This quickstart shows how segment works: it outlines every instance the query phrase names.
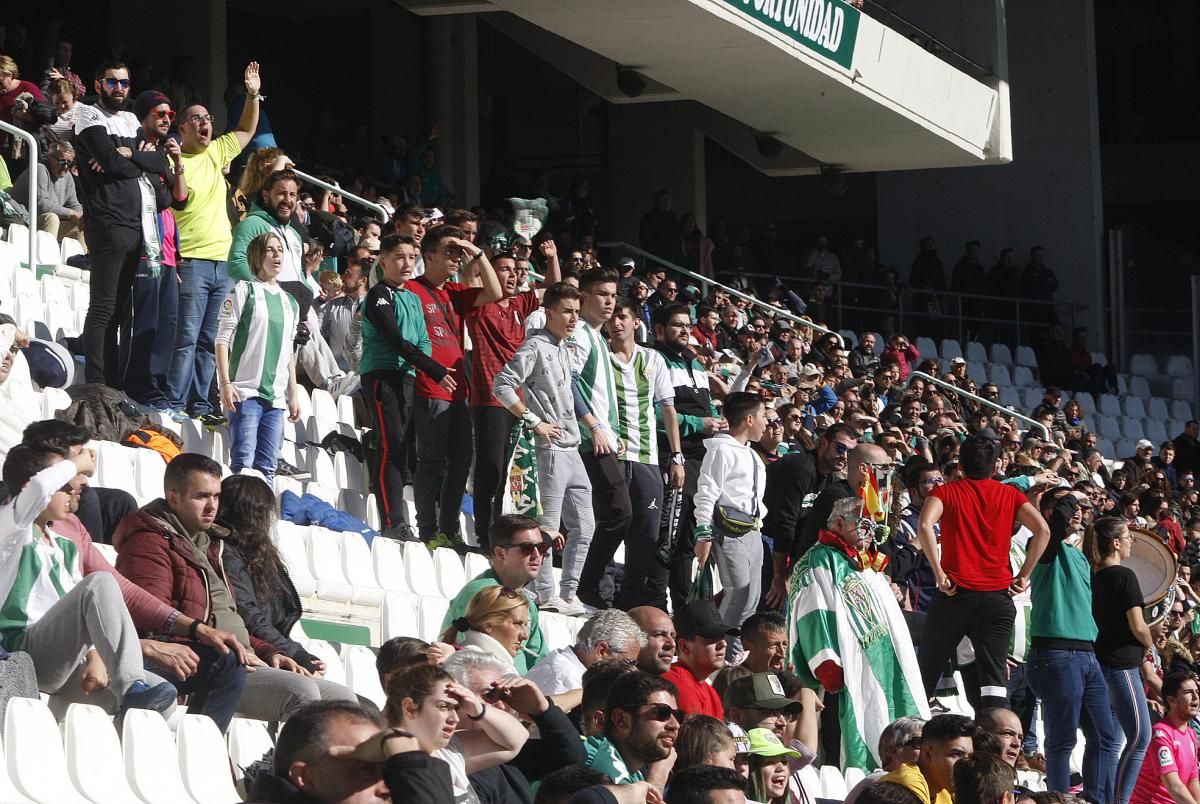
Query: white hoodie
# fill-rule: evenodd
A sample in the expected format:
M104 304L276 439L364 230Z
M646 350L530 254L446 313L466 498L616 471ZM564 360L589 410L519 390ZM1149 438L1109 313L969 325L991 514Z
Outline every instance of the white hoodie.
M742 445L729 434L723 433L703 441L706 449L699 476L697 492L694 496L696 526L711 526L715 505L722 504L756 515L761 521L765 516L766 508L763 501L766 481L765 468L749 444Z

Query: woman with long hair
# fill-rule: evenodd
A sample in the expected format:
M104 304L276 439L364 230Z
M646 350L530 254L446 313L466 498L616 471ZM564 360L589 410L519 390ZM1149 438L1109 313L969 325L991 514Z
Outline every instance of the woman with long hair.
M750 741L749 772L750 786L749 797L762 804L787 804L789 800L788 784L791 772L789 768L788 758L800 759L800 752L785 745L773 731L761 728L748 730Z
M234 202L243 218L251 211L251 205L259 203L259 193L263 189L268 177L275 171L294 167L294 162L278 147L270 146L255 150L248 158L233 196Z
M497 707L490 706L469 689L458 684L440 667L425 664L390 677L386 688L387 698L384 714L389 725L410 732L417 740L421 751L446 761L449 766L456 804L478 804L479 798L467 778L474 773L512 761L528 739L528 732L518 719ZM473 721L477 727L455 733L462 718Z
M463 617L455 619L441 636L441 642L452 645L462 638L462 645L488 653L510 665L516 655L525 649L524 644L529 639L529 601L522 592L505 586L490 586L479 590L472 598Z
M272 488L259 478L246 475L232 475L222 482L218 523L229 531L221 555L224 572L235 597L235 605L250 635L270 645L276 652L265 656L259 654L270 666L295 673L304 678L294 684L305 698L312 700L358 700L347 687L324 679L326 665L288 635L302 616L301 600L271 537L277 514L277 503Z
M1092 592L1092 614L1098 628L1095 651L1107 684L1115 729L1124 733L1125 745L1119 756L1113 755L1105 758L1106 767L1116 766L1115 799L1120 804L1128 804L1150 741L1152 725L1146 696L1140 675L1143 657L1153 646L1153 638L1143 616L1143 600L1138 579L1132 570L1121 564L1130 557L1133 542L1127 523L1119 517L1103 517L1096 520L1084 535L1084 551L1093 565Z

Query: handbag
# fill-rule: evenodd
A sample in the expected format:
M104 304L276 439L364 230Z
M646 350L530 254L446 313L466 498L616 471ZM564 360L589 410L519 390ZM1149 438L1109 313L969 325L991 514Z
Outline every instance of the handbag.
M714 507L713 528L720 536L741 537L759 527L757 490L758 460L754 458L753 485L752 498L754 502L754 511L749 513L733 506L719 504Z

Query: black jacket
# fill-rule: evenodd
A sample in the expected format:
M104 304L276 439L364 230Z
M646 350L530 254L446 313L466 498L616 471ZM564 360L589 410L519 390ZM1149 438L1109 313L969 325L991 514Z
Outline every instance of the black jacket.
M236 601L237 610L251 635L271 644L309 671L313 671L319 660L287 635L301 618L303 612L299 596L286 572L280 572L281 588L271 597L261 596L255 587L237 543L237 534L231 531L226 540L226 548L222 552L222 564Z
M773 540L773 552L798 558L809 546L802 538L805 522L819 493L828 485L832 476L819 474L814 454L806 451L788 453L767 467L764 491L764 503L768 511L762 531Z
M793 546L792 555L797 559L813 545L817 542L820 531L827 528L827 522L834 502L841 498L856 496L846 480L838 480L826 486L816 498L813 504L808 516L805 520L802 534Z
M511 763L477 772L469 778L482 804L533 804L531 785L553 771L569 765L582 764L586 761L586 754L578 731L561 709L552 704L546 712L533 718L541 738L529 740Z
M393 756L384 764L383 777L391 792L392 801L408 804L445 804L454 800L449 767L444 761L421 752L405 752ZM249 799L252 804L321 804L317 800L301 792L287 779L268 773L262 773L256 777L250 793Z

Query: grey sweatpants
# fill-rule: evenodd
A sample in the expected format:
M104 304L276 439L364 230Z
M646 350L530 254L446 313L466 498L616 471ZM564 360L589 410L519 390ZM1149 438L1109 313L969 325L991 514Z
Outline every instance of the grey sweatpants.
M722 543L714 543L712 552L715 558L721 584L724 590L723 597L719 610L723 622L738 629L756 609L760 598L763 555L762 537L756 529L740 537L725 537ZM742 650L739 637L728 637L727 642L727 655L733 656Z
M595 521L591 504L591 485L580 454L574 450L555 450L538 447L537 452L538 492L542 507L539 523L546 529L561 530L564 519L574 527L568 536L562 558L561 598L568 599L575 596L595 527ZM547 555L534 585L539 601L543 602L554 594L552 555Z
M297 710L305 705L316 701L331 700L358 702L357 696L343 685L317 677L307 677L300 674L271 667L259 667L246 674L246 682L236 713L243 717L271 722L284 722Z
M60 693L73 700L93 703L114 714L129 687L135 682L147 680L143 665L139 638L117 583L112 574L98 572L87 576L46 612L44 616L27 629L21 648L32 657L40 690L51 695ZM80 687L86 651L93 646L103 661L109 676L109 688L86 697Z

